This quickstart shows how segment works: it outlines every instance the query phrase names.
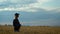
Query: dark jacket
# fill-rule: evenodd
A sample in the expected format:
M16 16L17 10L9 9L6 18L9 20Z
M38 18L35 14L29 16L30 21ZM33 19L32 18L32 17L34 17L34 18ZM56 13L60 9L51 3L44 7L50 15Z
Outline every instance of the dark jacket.
M18 19L14 19L13 21L13 25L14 27L18 26L22 26L21 25Z

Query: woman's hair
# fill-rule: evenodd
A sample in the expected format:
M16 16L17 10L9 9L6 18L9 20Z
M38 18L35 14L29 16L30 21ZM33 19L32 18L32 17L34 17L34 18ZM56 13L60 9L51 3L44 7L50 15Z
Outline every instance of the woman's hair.
M19 16L19 13L15 13L15 16Z

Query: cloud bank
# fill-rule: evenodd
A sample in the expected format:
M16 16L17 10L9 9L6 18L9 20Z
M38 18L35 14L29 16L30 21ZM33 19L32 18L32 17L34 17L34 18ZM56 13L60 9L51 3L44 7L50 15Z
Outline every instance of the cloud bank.
M29 11L33 12L37 12L36 11L37 8L42 9L49 10L47 11L52 10L59 9L60 11L60 4L58 4L59 2L59 0L0 0L0 11L7 11L5 10L14 11L26 11L31 12ZM56 6L54 8L53 4L54 5ZM57 4L54 4L55 2ZM32 10L32 8L33 8L33 9Z

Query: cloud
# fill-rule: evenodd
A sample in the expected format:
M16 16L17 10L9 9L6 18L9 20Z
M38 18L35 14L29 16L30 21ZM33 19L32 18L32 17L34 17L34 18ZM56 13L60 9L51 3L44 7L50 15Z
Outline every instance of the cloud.
M58 12L60 12L60 8L56 8L46 7L39 7L41 8L37 7L35 7L28 5L30 6L20 7L10 7L4 8L0 8L0 11L8 11L6 10L11 11L21 11L32 12L36 12L41 10L44 9L43 12L45 10L46 11L50 11L54 10Z
M2 0L1 0L0 7L0 11L5 11L3 10L7 11L5 10L14 11L24 11L31 12L35 12L39 9L44 9L48 11L60 8L60 7L54 7L49 5L49 3L53 4L51 2L55 1L53 0L4 0L6 1ZM48 3L48 4L47 5L47 3Z
M36 10L34 9L32 9L28 7L21 7L19 8L4 8L0 9L0 11L21 11L32 12L36 12Z
M35 0L5 0L7 1L1 0L0 3L0 5L5 5L3 4L8 5L14 5L12 6L17 5L22 5L34 3L37 1Z
M6 0L0 0L0 3L8 1Z
M11 3L16 3L20 4L18 3L22 4L26 4L35 3L37 1L35 0L10 0Z
M0 8L6 8L11 7L15 8L24 7L29 4L35 3L37 1L35 0L1 0L0 3Z
M41 8L46 10L50 10L57 9L55 7L47 6L42 5L46 3L53 1L51 0L37 0L37 3L35 3L29 4L30 7L39 8ZM58 8L59 8L59 7L58 6Z
M37 3L43 4L43 3L51 1L52 0L36 0L39 2Z
M56 0L37 0L37 3L35 3L29 4L30 7L41 8L47 10L52 10L60 8L60 5L58 1L60 0L56 1L58 0L54 1Z

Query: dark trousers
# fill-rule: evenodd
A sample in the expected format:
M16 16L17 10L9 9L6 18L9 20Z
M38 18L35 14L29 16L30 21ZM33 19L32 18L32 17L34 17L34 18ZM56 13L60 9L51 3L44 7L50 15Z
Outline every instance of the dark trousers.
M14 26L14 31L19 31L19 30L21 26Z

